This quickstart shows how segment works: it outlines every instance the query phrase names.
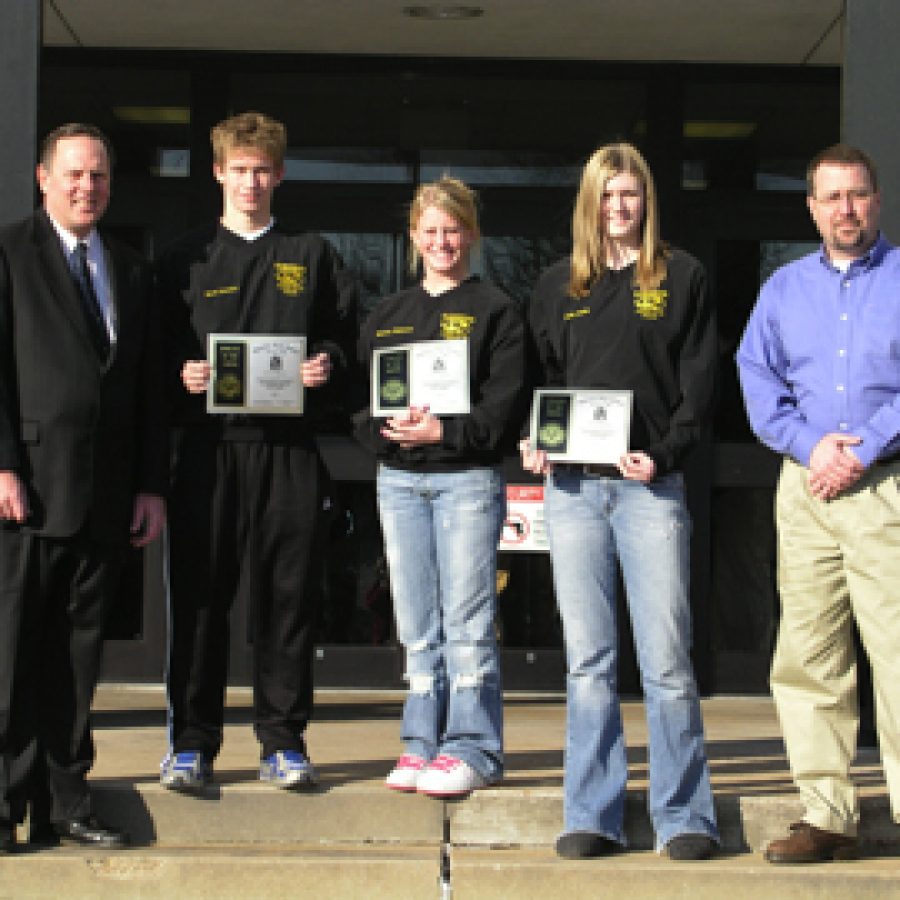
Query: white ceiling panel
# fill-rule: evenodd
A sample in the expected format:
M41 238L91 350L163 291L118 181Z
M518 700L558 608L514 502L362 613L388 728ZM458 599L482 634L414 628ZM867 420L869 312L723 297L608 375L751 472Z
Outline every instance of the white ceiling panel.
M405 0L44 0L44 43L48 46L69 46L224 50L242 52L403 55L422 56L633 61L666 61L838 65L841 60L841 0L479 0L470 1L484 11L479 17L458 21L428 21L404 15Z

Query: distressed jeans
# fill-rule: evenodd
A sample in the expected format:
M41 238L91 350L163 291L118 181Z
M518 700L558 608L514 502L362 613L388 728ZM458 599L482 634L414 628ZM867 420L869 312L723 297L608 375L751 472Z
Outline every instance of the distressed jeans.
M401 735L406 751L429 760L442 753L462 759L489 781L502 775L502 694L494 622L496 606L496 551L505 512L505 490L502 475L493 468L472 468L456 472L416 473L380 465L377 478L377 499L388 563L398 636L406 651L406 678L410 687L404 707Z
M617 559L622 571L644 693L649 739L649 809L659 849L680 833L704 834L718 840L699 702L690 658L691 626L688 594L690 521L680 473L661 477L650 483L590 476L558 467L547 477L545 509L557 600L563 623L567 658L567 729L564 781L564 830L595 832L625 844L623 824L627 775L626 753L617 688L618 631L616 617Z

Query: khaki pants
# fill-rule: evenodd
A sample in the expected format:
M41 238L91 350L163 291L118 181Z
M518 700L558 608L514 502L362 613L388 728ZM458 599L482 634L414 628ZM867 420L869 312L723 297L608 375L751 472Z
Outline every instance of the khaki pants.
M834 500L823 502L812 497L807 490L807 469L789 460L784 461L777 492L778 576L782 610L778 639L771 675L771 684L793 774L806 808L805 821L819 828L855 836L858 822L856 791L848 776L855 749L858 724L855 653L851 618L855 618L873 670L879 743L895 821L900 822L900 464L873 466L854 487Z

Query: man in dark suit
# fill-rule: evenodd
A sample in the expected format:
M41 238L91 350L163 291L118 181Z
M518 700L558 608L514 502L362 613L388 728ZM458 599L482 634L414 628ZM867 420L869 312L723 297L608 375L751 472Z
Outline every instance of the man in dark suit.
M138 255L97 232L96 225L108 205L112 151L105 136L92 126L72 124L57 129L45 139L37 172L44 205L26 220L0 229L0 853L15 850L15 824L21 820L38 772L50 791L52 828L60 838L91 846L123 846L126 836L92 816L86 778L94 757L88 715L99 667L106 610L129 543L140 548L158 537L165 518L164 492L167 474L167 435L160 397L161 363L157 317L152 304L148 271Z

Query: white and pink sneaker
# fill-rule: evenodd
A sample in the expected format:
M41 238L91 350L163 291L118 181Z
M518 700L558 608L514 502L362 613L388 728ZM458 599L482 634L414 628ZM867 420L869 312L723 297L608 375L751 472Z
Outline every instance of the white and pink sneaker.
M419 777L425 770L428 764L426 760L415 754L404 754L399 757L394 767L385 779L386 786L394 790L408 792L413 792L417 791Z
M488 781L464 761L448 755L438 755L417 778L416 788L419 793L434 797L457 797L466 795L476 789L487 786Z

